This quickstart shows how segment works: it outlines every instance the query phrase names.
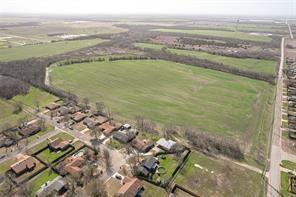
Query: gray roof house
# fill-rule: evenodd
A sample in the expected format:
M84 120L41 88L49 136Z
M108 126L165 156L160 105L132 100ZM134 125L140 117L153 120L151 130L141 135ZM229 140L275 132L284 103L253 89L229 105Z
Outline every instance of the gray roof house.
M176 144L176 142L171 140L167 140L163 138L159 139L156 143L158 148L159 146L159 148L164 150L166 151L170 151L172 147Z
M49 194L51 194L55 192L60 194L61 193L66 190L65 189L66 183L61 176L59 176L54 179L54 180L46 182L46 183L42 185L38 191L36 192L36 196L41 197L41 196L45 196Z

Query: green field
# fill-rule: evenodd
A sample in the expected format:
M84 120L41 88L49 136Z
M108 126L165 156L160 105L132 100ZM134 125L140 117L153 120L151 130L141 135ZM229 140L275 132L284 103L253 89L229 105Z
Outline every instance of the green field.
M283 167L291 170L294 171L296 170L296 163L286 160L282 160L281 162L281 166Z
M244 40L256 41L265 42L269 42L273 39L271 37L259 35L252 35L248 33L242 32L227 31L213 30L195 30L177 29L153 29L152 31L164 32L175 33L194 34L198 35L213 36L229 38Z
M93 39L91 40L83 40L67 41L63 41L50 43L34 45L28 45L10 48L0 49L0 62L3 61L5 62L8 61L24 59L32 57L41 57L54 55L71 51L90 46L98 44L103 42L106 40L98 39Z
M218 55L213 55L205 52L197 51L185 50L169 48L167 50L172 53L179 55L195 57L201 59L205 59L216 62L221 63L243 70L258 72L262 73L273 74L275 73L276 63L275 61L267 60L263 60L248 58L242 59L244 58L237 58L229 57ZM147 48L159 50L166 46L165 45L161 45L145 43L135 43L135 46L142 48Z
M192 152L185 166L177 176L175 180L176 183L185 187L189 189L197 194L201 196L208 197L237 196L252 197L256 197L263 196L263 181L260 174L239 166L231 162L221 160L208 157L200 153L196 152Z
M77 64L61 67L53 67L51 71L52 85L74 93L83 98L87 96L91 102L103 101L112 111L114 115L127 119L134 119L136 115L141 115L157 123L163 124L167 124L171 123L180 126L195 127L202 131L223 135L243 138L244 142L253 140L259 136L258 129L262 133L269 133L261 128L262 119L266 118L265 116L261 117L267 107L269 107L268 103L272 103L273 87L267 83L260 81L211 70L167 61L155 60L136 60L132 61L96 62L91 63Z
M23 106L28 106L34 108L36 108L37 104L41 108L54 101L58 99L58 98L53 95L41 90L37 88L31 87L29 93L25 95L18 95L12 98L12 100L17 102L21 102L25 105Z

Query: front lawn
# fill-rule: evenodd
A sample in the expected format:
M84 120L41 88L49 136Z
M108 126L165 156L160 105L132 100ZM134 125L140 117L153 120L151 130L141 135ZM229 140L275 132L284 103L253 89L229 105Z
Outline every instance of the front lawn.
M286 160L282 160L281 162L281 166L288 169L295 171L296 169L296 163Z
M33 186L33 192L35 193L39 190L42 185L48 181L51 181L59 175L55 173L55 172L50 169L47 169L41 173L32 180L31 183Z

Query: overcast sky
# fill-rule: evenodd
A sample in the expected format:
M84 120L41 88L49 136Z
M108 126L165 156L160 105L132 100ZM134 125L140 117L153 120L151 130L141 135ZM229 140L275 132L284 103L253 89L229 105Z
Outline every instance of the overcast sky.
M296 16L296 0L0 0L0 13L41 13L48 14L52 13L57 14L134 14L188 14L192 15L209 14L226 15L224 14L233 15L285 15Z

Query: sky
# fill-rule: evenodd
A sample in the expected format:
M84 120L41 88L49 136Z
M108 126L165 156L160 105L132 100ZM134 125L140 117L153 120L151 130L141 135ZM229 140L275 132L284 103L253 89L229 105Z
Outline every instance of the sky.
M171 14L194 15L257 15L292 16L296 16L296 0L0 0L0 13L25 13L48 14L118 14L116 15L125 14Z

